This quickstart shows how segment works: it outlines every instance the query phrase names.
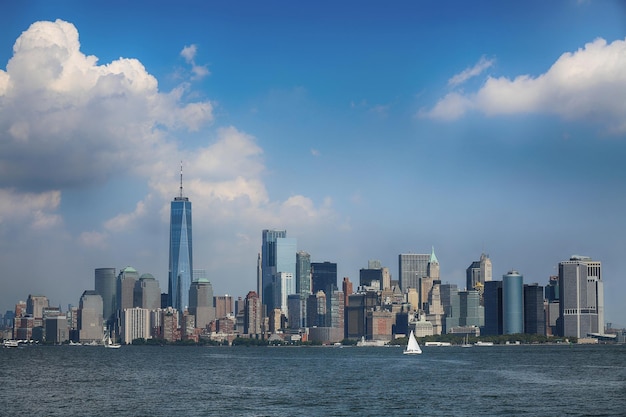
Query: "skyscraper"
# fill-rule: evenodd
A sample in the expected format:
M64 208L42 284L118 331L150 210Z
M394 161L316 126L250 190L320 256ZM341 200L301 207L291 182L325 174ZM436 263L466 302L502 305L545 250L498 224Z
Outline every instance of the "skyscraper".
M282 300L281 287L280 273L284 273L291 274L292 278L296 276L296 249L297 243L296 239L288 238L285 230L262 230L262 237L261 264L261 293L260 297L268 312L280 306L279 300ZM292 290L287 290L295 293L295 284Z
M585 256L572 256L570 260L559 263L560 316L557 325L561 336L582 338L586 337L591 333L604 333L604 304L603 283L601 273L601 263Z
M192 283L189 292L189 313L195 316L196 324L196 328L205 328L211 321L215 320L215 310L212 285L206 277L202 277Z
M475 261L466 269L466 287L468 290L477 289L482 292L485 282L492 281L492 264L488 254L482 253L479 261Z
M132 267L129 266L120 271L117 281L117 309L119 312L121 318L121 312L125 309L134 307L134 291L135 285L139 277L138 272Z
M133 298L133 307L137 307L150 310L154 310L160 308L160 300L161 292L159 283L152 274L147 273L141 275L135 283Z
M192 281L193 265L192 234L192 205L188 198L183 196L182 175L182 165L181 163L180 182L180 193L171 203L170 230L169 263L168 296L169 305L182 312L188 305L189 289Z
M101 296L94 291L88 290L83 292L79 304L79 312L78 321L79 337L81 342L101 341L103 336L102 300Z
M302 297L300 298L306 299L311 293L311 265L310 254L304 251L298 251L296 255L296 292Z
M502 293L503 317L503 334L509 334L524 333L523 292L523 276L516 271L512 270L503 276Z
M97 268L95 271L95 291L102 297L103 303L103 320L108 321L114 319L116 307L117 290L116 279L116 272L115 268Z
M401 288L404 293L407 293L409 288L417 288L419 293L420 283L420 279L428 276L428 266L431 256L428 254L399 254L399 283Z
M546 335L545 326L544 301L544 287L536 283L533 284L525 284L523 288L524 296L524 333L530 334Z
M502 281L485 281L484 294L483 293L485 316L485 324L484 329L481 330L481 335L498 335L503 334L502 311L503 307L502 302Z

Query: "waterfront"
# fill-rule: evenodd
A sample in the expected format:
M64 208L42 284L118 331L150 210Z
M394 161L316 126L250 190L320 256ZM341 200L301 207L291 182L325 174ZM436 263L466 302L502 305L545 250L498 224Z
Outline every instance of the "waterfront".
M424 347L424 354L417 357L402 355L402 348L348 347L251 348L156 346L124 346L117 351L100 347L44 346L0 350L1 415L73 416L136 415L148 416L191 415L283 416L300 415L364 416L459 415L524 415L617 416L626 413L626 345L569 346L561 345L512 346L462 348L456 347Z

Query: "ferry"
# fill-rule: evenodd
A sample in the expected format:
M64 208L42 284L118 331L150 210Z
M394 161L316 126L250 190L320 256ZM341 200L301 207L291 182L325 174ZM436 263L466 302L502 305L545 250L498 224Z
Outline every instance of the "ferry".
M17 348L19 345L19 341L17 340L4 340L2 344L3 347L8 348Z
M451 346L451 343L449 342L429 341L431 342L425 342L425 346L441 347L450 346Z
M475 346L494 346L494 344L493 342L489 342L477 341L475 344Z

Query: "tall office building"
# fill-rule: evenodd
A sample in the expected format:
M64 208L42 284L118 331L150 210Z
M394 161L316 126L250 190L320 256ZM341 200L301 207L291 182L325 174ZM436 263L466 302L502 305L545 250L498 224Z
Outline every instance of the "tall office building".
M480 305L480 295L478 291L473 290L469 291L462 291L458 292L459 302L459 326L471 326L480 327L484 326L484 307Z
M458 288L456 284L440 284L440 298L445 314L445 321L441 324L445 324L445 327L442 331L442 333L450 333L450 329L459 326L460 312L460 302L458 294Z
M250 336L255 335L260 335L262 332L261 324L263 320L262 307L261 301L255 291L250 291L245 298L244 307L244 326L243 333Z
M133 308L123 309L121 317L121 329L122 343L129 344L136 339L142 339L146 340L151 338L150 310L138 307Z
M311 293L311 261L310 254L304 251L298 251L296 254L296 293L300 295L302 299L306 299Z
M116 272L115 268L97 268L95 271L95 278L94 287L96 292L102 297L103 303L103 319L108 322L113 320L115 316L117 295Z
M134 307L134 293L135 285L139 277L138 272L132 267L129 266L120 271L117 281L117 309L120 313L121 318L121 312L125 309Z
M227 294L222 296L214 296L214 302L216 318L218 319L223 318L233 313L233 301L232 296Z
M180 191L178 196L171 202L170 231L169 260L168 297L168 304L181 312L189 305L189 290L192 282L193 266L192 227L192 205L188 198L183 196L182 173L182 166L181 164L180 181Z
M523 276L516 271L512 270L503 276L502 293L503 317L503 334L511 334L524 333L523 290Z
M49 306L49 302L46 296L36 295L30 294L27 299L26 306L26 313L32 315L35 319L35 320L40 322L43 318L43 310ZM39 326L43 323L38 323Z
M268 311L281 307L278 301L282 299L280 284L281 283L279 273L284 273L291 274L292 278L296 276L296 249L297 243L296 239L288 238L285 230L262 230L262 237L261 264L261 298ZM295 285L293 291L295 293Z
M532 284L524 284L523 289L524 305L523 309L524 313L524 333L529 334L534 334L545 335L546 333L544 307L544 299L543 295L544 291L544 287L536 283Z
M312 277L312 293L315 294L321 290L329 297L332 292L337 290L337 263L327 262L317 262L311 263Z
M482 292L485 282L492 281L492 264L488 254L482 253L479 261L475 261L466 269L466 288L469 290L476 289Z
M102 314L103 308L102 299L100 295L94 291L88 290L83 292L79 302L78 326L80 342L84 342L101 341L103 337L103 321Z
M559 262L559 280L560 302L559 310L560 314L557 326L561 336L583 338L593 333L604 333L604 302L603 283L601 273L601 262L592 260L589 256L572 256L569 261Z
M133 306L145 309L152 310L160 308L161 304L161 292L159 283L152 274L147 273L141 275L135 283L133 298Z
M195 316L195 324L197 328L204 328L215 319L215 311L212 284L207 278L200 278L192 283L189 292L189 313Z
M426 254L399 254L399 284L403 292L407 293L409 288L413 288L420 289L420 279L428 276L428 264L430 260L430 255Z
M502 293L502 281L485 281L483 298L484 300L485 322L484 329L481 330L481 335L499 335L503 334L503 327L502 318L503 314Z

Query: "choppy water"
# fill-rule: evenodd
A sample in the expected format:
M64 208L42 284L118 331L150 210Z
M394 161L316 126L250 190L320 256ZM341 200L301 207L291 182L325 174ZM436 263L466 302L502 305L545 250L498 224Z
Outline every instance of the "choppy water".
M400 348L332 348L328 347L270 348L179 347L127 346L114 350L97 347L58 346L0 350L0 415L67 416L175 416L223 415L234 416L384 416L465 416L469 415L590 416L626 416L626 346L500 346L465 349L457 347L425 347L422 356L404 356Z

